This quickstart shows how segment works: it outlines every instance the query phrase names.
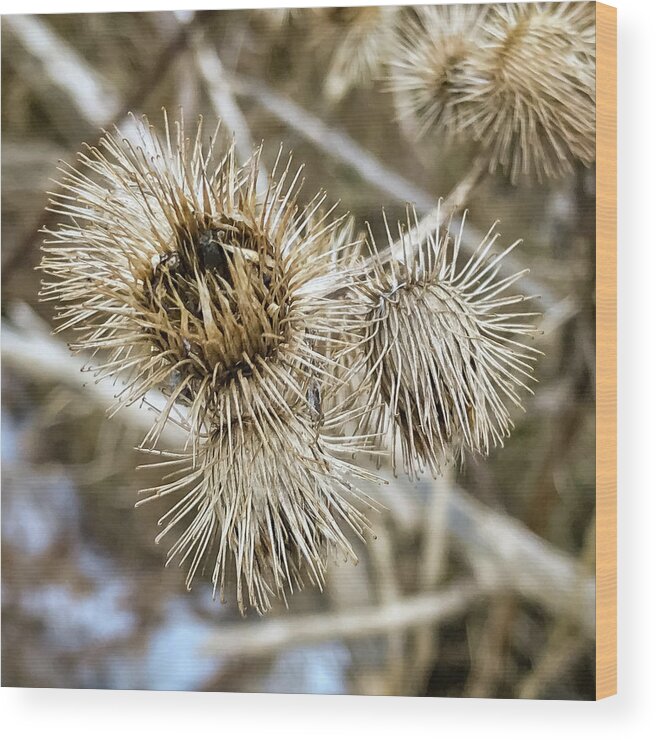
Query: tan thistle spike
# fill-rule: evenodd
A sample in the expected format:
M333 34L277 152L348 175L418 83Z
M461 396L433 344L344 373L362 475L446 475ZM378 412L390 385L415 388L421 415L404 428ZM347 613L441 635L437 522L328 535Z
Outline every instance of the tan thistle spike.
M387 88L393 93L398 116L418 136L430 132L452 138L465 133L463 123L467 107L463 93L465 63L474 52L480 41L483 20L487 12L487 6L466 5L418 6L413 17L406 15L398 27L389 55Z
M491 255L499 234L493 234L494 225L468 260L459 259L464 215L455 239L445 226L438 208L435 229L417 244L408 236L418 224L413 212L405 225L398 224L400 247L396 252L399 256L384 264L375 258L378 251L371 235L373 273L359 290L369 309L362 342L364 375L369 389L364 427L390 435L394 467L401 457L403 468L412 478L426 467L436 476L443 462L461 459L466 449L485 454L494 446L501 444L513 426L509 405L521 407L520 389L527 390L537 352L517 339L534 335L534 328L526 320L536 314L512 310L526 298L508 293L508 289L522 273L498 280L500 262L519 242L514 243L496 256ZM390 247L395 241L385 220Z
M491 172L500 167L515 182L520 175L534 175L538 178L557 177L572 171L575 160L589 165L595 158L595 4L590 2L512 3L492 6L484 22L482 42L468 59L464 69L463 98L467 112L463 124L482 145L489 159Z

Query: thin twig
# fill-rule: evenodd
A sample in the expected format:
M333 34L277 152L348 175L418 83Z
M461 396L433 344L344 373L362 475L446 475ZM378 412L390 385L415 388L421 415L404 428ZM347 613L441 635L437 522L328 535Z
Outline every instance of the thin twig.
M278 94L262 83L240 76L232 76L232 84L236 94L253 99L269 113L310 142L319 150L347 165L359 174L362 179L382 191L403 202L413 203L421 211L427 211L434 205L435 199L429 194L414 185L409 181L383 164L373 155L363 149L358 143L345 133L327 125L318 118L288 98Z
M493 511L456 487L449 503L449 532L453 535L468 557L486 565L494 576L502 575L505 587L540 605L554 615L565 615L578 624L585 635L593 637L595 632L595 581L576 560L560 551L533 532L520 521Z
M419 213L428 214L426 223L435 222L435 214L431 213L435 207L437 198L414 185L402 176L384 165L375 156L368 152L346 133L328 125L287 97L279 94L263 83L241 76L232 76L233 88L237 94L253 99L268 112L329 156L350 167L374 188L391 196L402 203L411 203ZM558 301L557 297L544 285L525 274L517 283L525 294L533 296L536 307L542 312ZM463 248L471 252L481 243L483 235L467 223L463 227L462 242ZM507 255L503 263L501 277L506 277L522 271L523 267L513 255ZM462 205L463 193L459 184L453 192L455 203ZM477 165L471 171L470 176L476 175Z
M88 365L85 357L72 355L64 344L49 336L47 326L39 327L39 319L35 319L29 308L21 305L20 309L14 308L11 313L17 328L4 320L1 324L2 342L2 361L36 381L61 384L77 389L96 408L105 411L116 403L116 386L110 382L96 382L90 374L83 375L81 370ZM154 409L163 408L165 402L162 395L154 391L149 393L142 404L137 403L121 408L115 418L144 436L149 431L156 419ZM186 437L180 428L173 424L167 424L162 434L162 443L173 449L180 449L184 444Z
M547 688L572 666L589 646L590 642L581 636L577 630L572 631L563 623L559 623L554 628L548 639L541 656L536 663L531 672L527 674L519 684L516 690L516 697L524 699L539 699Z
M178 29L157 57L149 73L143 76L140 83L121 105L102 121L104 128L108 128L118 120L119 126L128 121L128 113L136 109L141 109L153 91L166 75L180 52L186 46L190 25L179 25ZM51 211L46 211L39 214L34 224L26 233L25 237L11 250L4 250L2 266L2 284L5 284L21 261L26 260L34 245L38 241L41 229L44 225L52 228L60 215ZM95 77L84 59L79 57L80 66L90 78ZM90 128L97 128L94 115L94 121L88 120ZM14 21L19 17L24 19L28 16L10 16ZM55 92L57 88L51 86L50 93ZM29 16L33 20L37 20L37 16ZM48 64L45 57L43 63ZM50 29L49 34L55 34ZM38 21L43 25L43 21Z
M389 522L385 522L383 517L378 517L378 521L372 523L376 538L370 537L368 549L375 577L375 584L381 604L386 605L397 603L402 597L397 578L397 571L394 553L393 541L388 528ZM385 673L388 693L392 695L399 693L402 689L403 669L404 633L393 627L386 635L387 644L386 667Z
M464 581L445 588L439 592L402 599L385 605L341 611L331 613L272 619L266 621L235 626L228 625L217 628L214 637L210 639L206 649L231 657L269 654L291 646L343 639L356 639L430 623L451 618L465 612L479 599L487 595L488 589L472 581Z
M430 496L425 508L425 520L423 524L422 549L420 553L418 567L418 586L423 591L431 591L437 587L445 571L448 535L448 512L454 477L453 467L449 466L440 478L434 480L430 490ZM436 659L439 650L437 624L423 626L416 631L411 661L408 667L407 680L411 684L405 691L412 695L417 695L425 686L430 669Z
M424 216L419 223L406 234L403 240L400 239L386 249L378 253L377 260L384 262L392 258L401 260L405 259L404 245L422 243L430 233L434 232L438 226L443 227L454 212L461 209L466 203L471 193L486 172L486 164L484 160L478 159L474 163L469 171L464 177L453 189L450 194ZM463 230L463 236L465 235L464 228L468 227L465 222ZM453 230L460 229L459 223Z
M41 75L48 80L53 89L57 89L64 94L77 110L82 119L97 127L115 119L120 108L120 101L115 92L85 60L61 37L53 31L51 27L38 16L32 15L7 15L4 21L25 50L38 62Z
M245 162L252 156L254 149L254 144L248 123L239 106L232 91L230 82L227 77L222 63L216 51L203 37L200 31L193 33L192 46L196 65L205 84L209 99L216 115L228 128L234 137L235 148L240 159ZM261 161L258 182L258 191L265 191L267 186L267 173Z

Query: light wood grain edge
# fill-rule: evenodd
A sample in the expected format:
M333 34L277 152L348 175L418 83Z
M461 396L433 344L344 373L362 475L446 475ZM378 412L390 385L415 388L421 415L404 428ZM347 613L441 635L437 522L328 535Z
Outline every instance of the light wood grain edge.
M617 13L615 8L596 2L596 290L596 512L596 698L601 699L617 693L617 496L616 482L617 456L616 416L617 380L616 294L617 228L616 206L617 160L616 128L617 78Z

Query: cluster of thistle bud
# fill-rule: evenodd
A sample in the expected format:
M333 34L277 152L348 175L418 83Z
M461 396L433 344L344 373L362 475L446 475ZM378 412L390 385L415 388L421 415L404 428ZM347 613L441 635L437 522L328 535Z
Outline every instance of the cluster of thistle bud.
M162 480L145 498L166 497L171 503L161 535L173 537L169 558L187 566L189 587L196 576L205 573L222 599L232 592L242 613L250 606L261 612L307 581L322 586L331 559L356 560L352 539L366 535L368 498L361 490L363 480L378 481L369 460L390 458L393 468L412 476L462 458L466 450L485 453L511 431L513 410L530 375L534 353L520 339L533 331L510 288L517 276L498 277L504 252L492 255L497 236L490 232L473 253L461 254L461 226L453 228L440 213L426 236L419 236L412 214L382 251L370 236L355 237L352 223L329 207L322 192L303 206L299 201L301 171L280 155L264 189L260 186L260 150L245 164L235 162L234 146L221 147L218 134L206 135L201 123L189 138L180 122L166 119L160 133L145 119L139 123L140 142L106 132L99 146L80 153L78 166L63 169L60 192L51 206L66 218L45 239L43 298L56 301L58 329L76 333L72 349L86 353L98 378L114 376L119 385L118 404L132 404L157 389L165 400L143 447L157 450ZM187 442L183 449L161 449L161 431L173 420L184 428Z
M595 155L595 8L593 2L516 3L400 7L326 8L303 11L310 26L309 38L329 38L332 27L337 37L326 75L325 92L329 99L338 100L354 86L380 83L393 94L401 126L413 139L429 135L444 144L468 142L491 172L501 171L515 183L520 177L559 177L571 171L576 162L591 163ZM303 21L299 11L290 17Z

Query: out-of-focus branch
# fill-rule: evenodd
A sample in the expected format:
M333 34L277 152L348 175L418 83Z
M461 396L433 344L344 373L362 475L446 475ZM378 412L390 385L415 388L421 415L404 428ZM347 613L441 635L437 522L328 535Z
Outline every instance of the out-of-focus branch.
M379 252L378 259L382 261L386 261L393 258L398 259L403 259L403 246L412 243L419 244L424 241L429 234L435 231L438 226L443 227L451 214L465 206L472 191L487 171L485 161L478 158L464 177L438 205L434 207L409 231L404 240L400 239L386 249ZM464 229L469 227L466 223L463 229L463 238L465 234Z
M447 529L475 567L484 564L492 579L503 578L503 587L512 590L539 605L549 613L565 616L580 626L583 634L593 637L595 625L595 593L594 580L577 561L560 551L532 532L520 522L490 509L454 486L448 499ZM81 387L80 369L85 365L85 358L71 356L65 346L31 321L21 320L19 328L2 321L2 359L20 372L39 380ZM146 435L154 420L153 410L146 405L134 404L119 411L121 420ZM115 387L108 382L95 383L91 377L83 391L91 402L104 410L115 403ZM166 424L161 438L163 444L175 450L181 447L185 439L183 432L173 424ZM156 408L161 408L162 397L153 393L147 401ZM385 486L373 493L385 504ZM396 486L406 485L406 481L398 480Z
M469 495L455 484L449 496L447 512L447 532L479 573L479 578L503 578L503 589L513 591L538 604L550 614L566 616L581 627L583 634L590 637L594 636L595 622L595 581L577 560L559 550L534 533L520 521L492 510ZM407 528L419 529L423 520L421 510L411 505L415 495L412 482L400 478L391 486L381 487L374 495L394 513L397 506L395 499L402 499L406 505L401 513ZM403 495L398 488L408 490Z
M38 64L41 77L48 80L52 88L61 91L74 106L82 118L97 128L114 119L120 108L120 102L114 91L87 62L46 23L39 16L21 15L7 15L3 20L23 47L34 59Z
M278 651L292 645L308 644L341 639L356 639L430 623L451 618L465 612L479 599L485 596L490 588L471 581L464 581L445 588L439 592L401 599L384 605L316 615L301 615L297 617L271 618L266 621L236 626L228 625L217 628L215 635L208 644L208 649L218 652L229 657L261 655Z
M430 591L436 589L444 573L448 554L448 518L449 502L454 482L453 466L449 466L440 478L432 481L429 498L424 507L424 520L422 530L422 544L417 572L418 587L423 591ZM430 669L434 663L439 650L437 625L423 625L416 632L406 679L410 685L406 693L413 695L420 695L426 684Z
M501 592L496 598L491 600L486 610L486 618L480 629L480 636L473 641L470 673L463 694L469 697L485 698L498 696L498 685L501 680L506 678L509 667L504 659L507 648L508 627L512 622L515 610L515 598L513 594Z
M412 203L419 213L428 214L422 222L425 230L435 223L435 211L437 198L411 183L399 174L387 167L377 158L362 147L346 133L328 125L287 97L279 94L263 83L239 76L233 78L233 88L237 94L253 99L269 113L332 158L355 170L363 180L379 191L391 196L402 203ZM535 296L535 304L541 310L547 309L558 301L550 289L525 274L517 284L525 294ZM466 188L458 184L448 199L452 207L464 205L463 200L480 174L476 165L465 180ZM462 238L463 248L471 252L480 244L483 235L469 225L465 223ZM521 271L524 266L509 254L504 260L501 277L506 277ZM449 210L442 204L442 212Z
M80 96L81 113L91 129L96 129L101 125L106 128L118 121L120 125L126 123L128 112L141 107L169 70L172 64L186 44L191 21L178 24L178 29L156 58L149 73L143 76L133 92L120 104L115 93L108 89L84 58L79 55L41 19L37 16L6 16L4 19L23 41L27 44L46 75L50 74L51 56L62 53L69 63L75 63L75 74L86 80L89 88L96 91L90 99L75 90L75 76L58 75L52 79L53 84L47 87L47 94L52 98L60 90ZM20 261L25 259L38 239L40 230L44 224L51 227L59 216L50 212L40 213L33 227L27 231L24 239L12 249L3 249L2 274L2 284L4 285ZM97 106L98 98L108 94L108 102ZM33 39L42 40L38 43Z
M243 162L253 155L254 145L249 126L234 96L222 63L216 51L203 37L200 31L193 33L192 46L196 65L205 84L209 99L216 114L228 128L234 137L235 146L238 156ZM266 190L267 176L264 167L260 164L258 188L262 190Z
M49 336L47 328L39 326L39 320L27 306L19 306L12 311L14 326L3 319L1 325L1 351L2 361L21 373L37 381L65 385L77 389L96 408L105 411L116 403L117 387L110 382L96 382L91 374L81 374L87 358L72 355L64 343ZM116 418L145 436L155 421L155 409L162 408L165 402L160 393L150 392L143 404L136 403L123 408L116 414ZM182 430L174 424L167 424L161 437L162 443L177 450L184 445L185 436Z
M373 522L375 537L371 537L368 546L372 568L372 576L375 580L375 587L382 605L396 604L401 597L401 591L399 587L393 542L388 529L389 522L379 516L377 521ZM397 694L403 690L403 675L404 635L402 631L394 628L386 634L387 644L387 649L385 675L388 694Z
M434 204L435 200L430 195L387 167L345 133L328 125L290 99L275 92L263 83L240 76L232 76L233 88L237 94L254 100L270 114L295 131L321 151L332 158L340 161L357 172L364 181L368 182L377 189L403 202L413 203L421 211L428 211Z
M452 495L449 504L449 531L473 562L482 562L504 581L504 586L538 604L551 614L567 616L581 627L582 633L589 637L595 637L595 581L578 562L548 543L519 521L493 511L477 501L460 489L457 495Z
M527 674L519 684L517 688L516 697L524 699L539 699L547 689L579 659L589 645L589 641L583 638L576 632L569 631L561 624L555 629L547 642L542 654L535 664L531 672Z

